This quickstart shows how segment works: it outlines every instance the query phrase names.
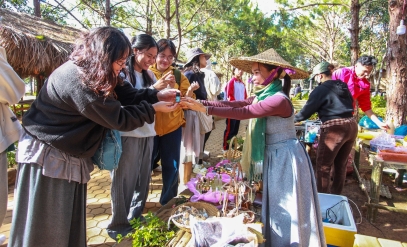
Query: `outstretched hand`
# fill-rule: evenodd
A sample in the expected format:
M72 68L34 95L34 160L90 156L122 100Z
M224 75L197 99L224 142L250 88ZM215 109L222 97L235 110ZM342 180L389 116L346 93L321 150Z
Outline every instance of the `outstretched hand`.
M194 91L198 89L199 89L200 86L199 86L198 82L195 81L191 83L190 86L191 90Z
M388 124L380 121L379 123L376 123L380 129L385 130L389 129L389 128Z
M180 106L184 109L188 109L196 111L205 112L206 112L206 107L201 103L196 100L193 99L188 97L182 97L181 99Z
M161 101L152 105L155 111L158 112L171 112L179 108L180 106L179 104L175 104L172 102Z
M174 103L176 99L176 94L177 92L180 93L180 91L176 89L163 89L157 93L157 97L159 101L163 101L170 102Z

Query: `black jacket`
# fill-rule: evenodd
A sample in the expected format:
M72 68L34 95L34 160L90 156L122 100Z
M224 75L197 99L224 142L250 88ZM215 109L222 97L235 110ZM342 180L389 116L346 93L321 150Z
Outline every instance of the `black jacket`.
M353 116L353 99L351 94L346 84L339 80L328 80L323 83L319 86L314 89L309 96L309 98L302 110L297 114L295 116L295 122L296 122L308 119L311 115L317 112L320 119L323 122L334 119L348 118Z
M77 67L72 61L68 61L57 69L52 73L29 110L24 116L22 121L25 129L30 135L64 152L77 157L92 157L102 140L107 128L123 131L129 131L139 127L143 126L145 122L150 123L154 121L155 112L151 104L157 102L157 90L148 89L138 90L133 88L131 84L127 82L122 86L116 86L115 91L119 99L99 97L80 81Z
M196 96L196 99L203 100L207 100L207 94L205 85L204 81L205 75L203 72L198 73L194 73L194 72L190 70L184 73L184 74L188 79L191 85L194 81L198 82L198 83L200 87L196 90L194 92Z

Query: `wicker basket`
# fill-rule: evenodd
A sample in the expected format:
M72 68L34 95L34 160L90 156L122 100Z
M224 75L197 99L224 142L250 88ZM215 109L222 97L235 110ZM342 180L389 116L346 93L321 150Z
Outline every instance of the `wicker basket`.
M240 161L240 160L242 156L242 152L238 150L237 149L238 144L237 140L238 139L234 136L231 140L229 144L229 150L224 153L224 159L228 159L229 161L234 162Z
M182 206L191 206L199 210L205 209L209 217L213 216L218 217L220 216L220 212L219 211L215 206L208 203L202 202L188 202L181 204L174 208L171 212L171 216L174 215L178 208ZM173 219L172 218L172 222L179 228L185 231L190 232L191 232L190 227L191 226L184 225L179 223Z

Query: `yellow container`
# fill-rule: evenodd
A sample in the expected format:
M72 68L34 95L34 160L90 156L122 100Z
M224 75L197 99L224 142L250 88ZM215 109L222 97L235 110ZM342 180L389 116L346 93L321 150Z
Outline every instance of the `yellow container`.
M357 232L356 225L352 215L347 197L338 195L326 194L322 193L318 193L323 222L324 230L325 235L327 244L329 246L352 247L354 242L354 236Z

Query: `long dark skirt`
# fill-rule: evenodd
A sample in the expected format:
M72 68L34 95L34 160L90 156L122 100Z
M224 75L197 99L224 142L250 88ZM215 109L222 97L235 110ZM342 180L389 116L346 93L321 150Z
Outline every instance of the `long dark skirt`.
M19 164L18 169L18 174L16 183L14 207L10 237L8 246L17 247L86 247L86 202L87 184L47 177L42 175L43 168L39 165L35 164Z
M266 146L265 159L263 170L263 175L264 179L263 184L262 221L264 225L264 236L267 242L261 246L269 247L282 247L307 246L311 247L326 246L316 185L311 162L304 148L297 139L291 139Z

